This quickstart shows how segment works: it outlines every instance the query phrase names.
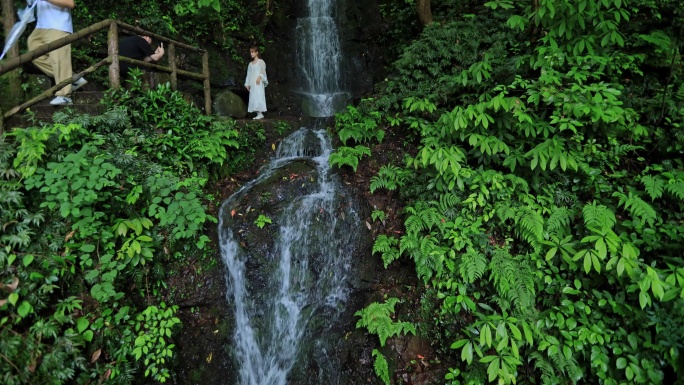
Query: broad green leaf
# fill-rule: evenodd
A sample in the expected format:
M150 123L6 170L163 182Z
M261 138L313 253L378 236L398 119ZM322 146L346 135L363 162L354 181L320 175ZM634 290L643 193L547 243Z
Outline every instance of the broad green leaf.
M81 317L77 319L77 330L79 333L83 333L83 332L89 325L90 324L88 320L84 317Z
M30 303L27 301L22 301L22 302L17 309L17 314L23 318L27 316L32 311L32 307Z
M95 250L95 246L90 244L83 244L79 249L79 251L82 251L88 253L92 252Z
M522 324L523 331L525 336L525 339L530 346L534 345L534 341L532 332L528 324L528 323L523 321Z
M507 323L507 324L513 335L516 340L522 341L522 334L520 330L515 324L511 323Z
M591 271L592 263L592 254L591 252L587 252L584 257L583 266L586 274L587 272L587 274Z
M623 369L627 367L627 360L623 357L621 357L617 359L616 365L617 369Z
M497 378L499 370L500 364L500 360L497 356L493 361L491 361L489 365L487 370L489 382L492 382Z
M34 256L29 254L23 257L22 262L25 267L27 267L31 264L34 259Z
M463 348L461 353L461 357L463 361L467 361L469 365L473 360L473 347L472 342L468 342Z

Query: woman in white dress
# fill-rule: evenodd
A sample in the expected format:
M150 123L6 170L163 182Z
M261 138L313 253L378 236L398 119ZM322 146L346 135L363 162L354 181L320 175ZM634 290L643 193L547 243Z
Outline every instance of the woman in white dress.
M266 64L260 57L259 51L257 47L250 47L250 53L252 60L249 64L248 67L246 79L244 84L249 93L248 112L257 112L257 116L252 119L263 119L264 117L263 112L267 111L265 97L265 87L267 86L268 82L266 74Z

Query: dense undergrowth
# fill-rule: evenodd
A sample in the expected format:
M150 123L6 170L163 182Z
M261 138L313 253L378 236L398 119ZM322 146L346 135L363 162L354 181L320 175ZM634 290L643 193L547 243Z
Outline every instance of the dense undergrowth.
M82 115L67 111L55 113L54 123L40 123L28 128L17 128L0 137L0 382L7 385L20 384L107 383L120 384L164 382L170 377L174 354L173 336L180 322L176 316L177 306L170 304L165 282L170 265L210 253L209 238L204 234L206 225L217 221L207 212L207 206L214 198L202 187L222 174L222 164L244 155L227 149L236 148L248 135L239 135L233 120L219 120L205 116L166 85L144 92L137 77L129 90L110 92L103 102L107 109L101 116Z
M445 2L433 23L403 49L391 76L373 97L337 116L336 129L345 145L330 157L332 165L357 167L359 160L372 155L372 144L383 140L385 130L400 130L408 137L403 164L384 164L371 182L371 190L393 190L404 202L404 234L379 235L372 250L388 265L400 257L413 259L418 277L425 282L422 319L391 319L401 304L394 297L361 311L359 324L378 334L383 345L388 337L414 331L430 339L441 361L452 362L444 377L447 384L517 383L522 384L671 384L684 376L684 164L684 94L682 56L684 20L680 1L616 0L543 0L529 3L498 0L480 6L472 2ZM376 372L389 385L393 369L376 349Z

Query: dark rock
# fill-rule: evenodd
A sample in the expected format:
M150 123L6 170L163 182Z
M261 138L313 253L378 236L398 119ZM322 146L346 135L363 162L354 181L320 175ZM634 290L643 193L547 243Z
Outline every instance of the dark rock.
M212 109L215 114L221 116L228 116L239 119L244 118L247 114L247 109L245 104L241 97L230 91L224 91L214 97Z

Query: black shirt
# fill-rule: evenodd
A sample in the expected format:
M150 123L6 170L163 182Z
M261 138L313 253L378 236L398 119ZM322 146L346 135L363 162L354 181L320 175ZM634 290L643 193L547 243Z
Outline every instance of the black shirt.
M145 57L151 56L154 52L150 44L140 36L135 35L133 36L129 36L119 40L119 55L137 60L144 61ZM135 68L135 66L128 63L120 62L120 73L126 75L127 75L130 68Z

